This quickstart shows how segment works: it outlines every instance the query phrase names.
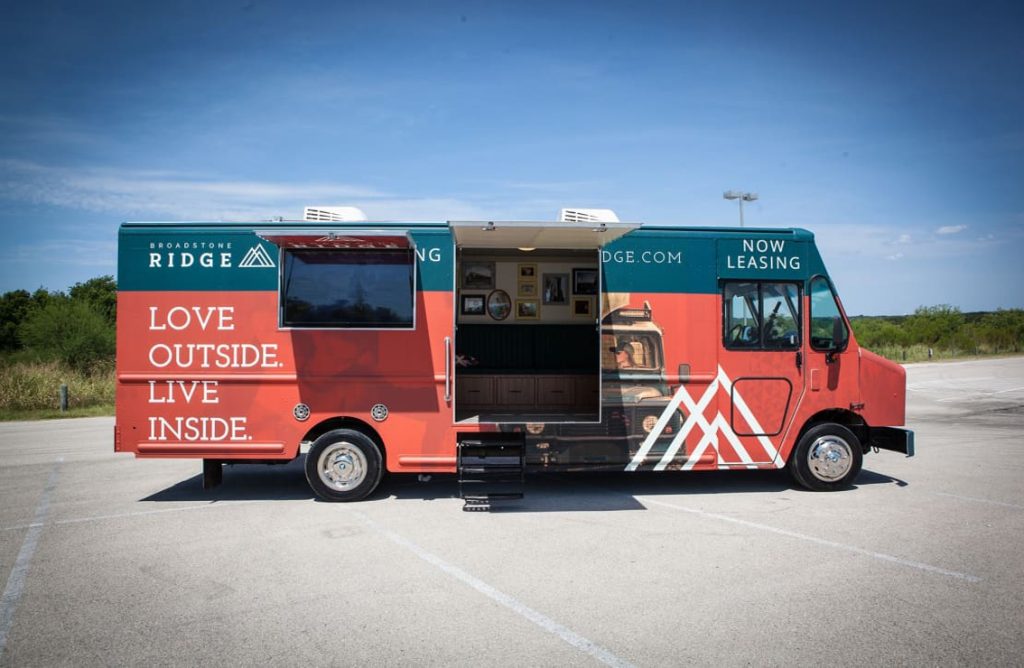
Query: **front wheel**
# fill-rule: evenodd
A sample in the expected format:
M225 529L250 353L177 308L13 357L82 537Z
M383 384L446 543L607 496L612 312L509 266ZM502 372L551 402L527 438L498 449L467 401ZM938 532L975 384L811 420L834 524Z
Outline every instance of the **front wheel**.
M383 465L381 451L375 442L363 433L349 429L336 429L322 435L313 443L306 457L305 468L306 477L311 487L320 498L329 501L356 501L364 498L376 488L383 474Z
M817 491L833 491L849 487L861 470L863 459L861 443L855 434L843 425L828 423L814 426L801 437L790 457L788 464L789 472L796 482L809 489Z

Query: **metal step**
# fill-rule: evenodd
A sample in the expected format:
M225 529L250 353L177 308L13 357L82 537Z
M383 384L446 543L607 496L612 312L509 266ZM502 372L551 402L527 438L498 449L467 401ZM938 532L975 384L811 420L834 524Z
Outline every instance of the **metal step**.
M457 464L459 479L459 495L465 502L463 511L488 511L492 501L519 499L523 497L524 459L524 440L521 435L507 434L472 434L459 439Z

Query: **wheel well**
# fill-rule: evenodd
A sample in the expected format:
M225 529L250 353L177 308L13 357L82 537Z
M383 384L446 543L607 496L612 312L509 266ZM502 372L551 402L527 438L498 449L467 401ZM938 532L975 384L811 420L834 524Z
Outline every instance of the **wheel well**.
M384 462L386 462L386 451L384 443L378 432L369 424L356 418L345 416L336 416L322 421L312 427L304 436L302 440L312 442L325 433L337 429L351 429L362 433L372 439L380 450Z
M869 428L861 416L851 411L840 409L829 409L817 413L807 420L801 429L796 441L797 443L808 430L817 425L827 423L840 424L851 430L861 443L862 450L866 453L869 449Z

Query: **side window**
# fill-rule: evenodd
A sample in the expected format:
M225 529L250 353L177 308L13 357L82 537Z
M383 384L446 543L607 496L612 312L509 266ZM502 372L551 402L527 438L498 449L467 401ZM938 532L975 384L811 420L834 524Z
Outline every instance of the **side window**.
M849 338L849 331L842 317L838 302L826 277L819 276L810 281L810 344L813 349L821 351L844 350Z
M414 256L412 249L295 249L285 251L282 271L281 292L282 326L301 328L360 328L373 329L412 328L414 308Z
M799 286L789 283L725 283L723 292L724 316L724 344L727 349L748 350L776 350L797 349L800 344L800 311Z
M763 340L765 349L789 349L798 347L800 342L799 331L799 294L798 287L794 284L762 284L762 295L764 314Z
M727 348L742 349L753 349L759 347L761 330L759 290L757 283L729 283L725 285L724 296L725 320L725 332L724 343Z

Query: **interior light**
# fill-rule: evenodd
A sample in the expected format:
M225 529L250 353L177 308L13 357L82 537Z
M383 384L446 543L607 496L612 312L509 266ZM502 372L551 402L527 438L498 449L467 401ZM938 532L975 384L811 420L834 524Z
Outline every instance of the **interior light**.
M523 252L531 252L535 250L535 248L533 247L520 247L517 249Z

